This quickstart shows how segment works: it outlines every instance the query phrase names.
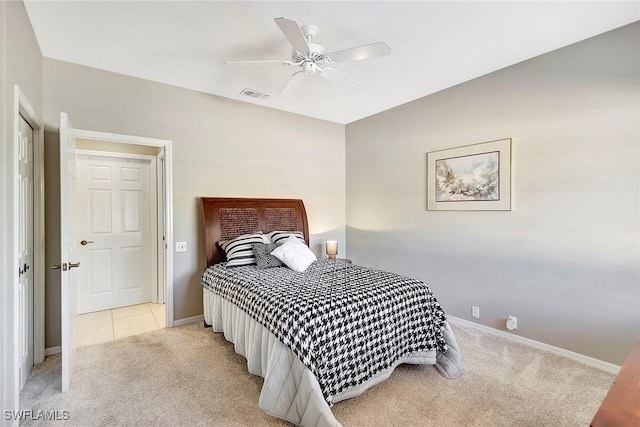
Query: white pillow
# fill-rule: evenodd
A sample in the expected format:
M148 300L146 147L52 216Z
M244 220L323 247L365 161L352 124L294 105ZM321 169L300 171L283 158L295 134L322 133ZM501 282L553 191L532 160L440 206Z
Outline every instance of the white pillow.
M286 266L295 271L300 272L304 272L317 259L311 250L294 235L292 235L281 245L271 252L272 255L282 261Z

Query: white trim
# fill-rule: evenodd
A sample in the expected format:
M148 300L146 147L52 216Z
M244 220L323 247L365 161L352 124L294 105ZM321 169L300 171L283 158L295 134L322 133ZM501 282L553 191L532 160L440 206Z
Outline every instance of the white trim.
M53 347L45 348L44 352L45 356L50 356L58 354L62 353L61 352L61 346L57 346Z
M619 373L621 366L590 357L585 355L544 343L531 339L506 332L480 324L453 316L446 315L451 324L464 327L471 327L496 336L503 338L560 356L565 357L583 363L587 365L615 375Z
M201 322L205 321L204 320L204 314L201 314L201 315L175 320L173 324L174 327Z
M156 188L157 194L156 198L157 202L156 211L157 216L156 219L158 242L156 250L157 264L158 267L157 272L156 298L154 302L164 304L166 292L166 280L164 268L166 255L165 251L167 246L165 242L164 234L165 230L164 211L163 209L165 193L164 188L164 153L159 153L156 157Z
M169 140L168 143L164 148L164 184L165 192L164 205L165 209L164 214L166 230L165 233L165 258L166 262L165 271L166 286L165 303L165 313L166 327L174 327L173 278L173 212L172 167L173 162L172 149L172 144Z
M173 246L173 202L172 179L172 141L160 139L126 135L78 129L70 129L70 136L78 138L88 139L126 144L132 144L158 147L162 149L165 161L164 186L166 190L164 210L166 229L164 234L165 238L165 270L166 284L165 307L165 318L167 327L172 327L174 315L173 310L173 253L171 250Z
M77 129L72 129L71 136L84 139L96 140L126 144L131 144L148 146L159 147L161 148L171 144L170 140L159 139L146 137L126 135L122 134L109 133L97 131Z
M160 234L158 232L158 211L159 207L156 188L157 188L157 160L156 156L151 156L153 157L150 161L149 179L150 185L149 189L150 207L149 217L150 225L150 233L153 238L150 241L150 266L151 270L150 274L151 288L151 303L157 303L158 275L159 268L164 268L164 266L158 266L158 259L157 255L158 251L158 246L162 243Z
M149 161L152 162L156 160L156 155L136 154L113 151L105 151L89 149L77 148L76 150L77 154L87 157L94 156L99 157L103 157L119 159L129 159Z

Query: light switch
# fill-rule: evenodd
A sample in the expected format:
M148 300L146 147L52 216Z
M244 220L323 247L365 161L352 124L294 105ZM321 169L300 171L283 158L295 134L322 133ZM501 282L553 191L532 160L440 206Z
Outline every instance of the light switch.
M187 250L187 242L176 242L176 252L186 252Z

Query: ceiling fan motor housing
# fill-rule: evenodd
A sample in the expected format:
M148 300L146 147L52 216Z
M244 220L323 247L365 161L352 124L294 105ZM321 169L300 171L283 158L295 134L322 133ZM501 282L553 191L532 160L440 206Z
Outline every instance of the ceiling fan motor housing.
M325 56L325 48L319 44L309 43L309 52L303 52L296 50L292 50L292 62L298 63L299 62L305 62L309 61L314 62L320 62L324 60Z

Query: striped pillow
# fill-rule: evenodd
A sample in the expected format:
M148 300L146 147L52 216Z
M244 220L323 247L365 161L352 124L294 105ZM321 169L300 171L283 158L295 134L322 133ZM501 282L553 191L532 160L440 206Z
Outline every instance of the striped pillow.
M225 251L227 262L226 266L230 267L256 264L256 259L253 251L252 244L265 242L264 236L260 233L253 233L239 236L232 240L218 242L219 246Z
M278 246L284 243L291 235L295 235L297 237L306 245L306 242L303 233L298 231L271 231L268 235L272 242Z

